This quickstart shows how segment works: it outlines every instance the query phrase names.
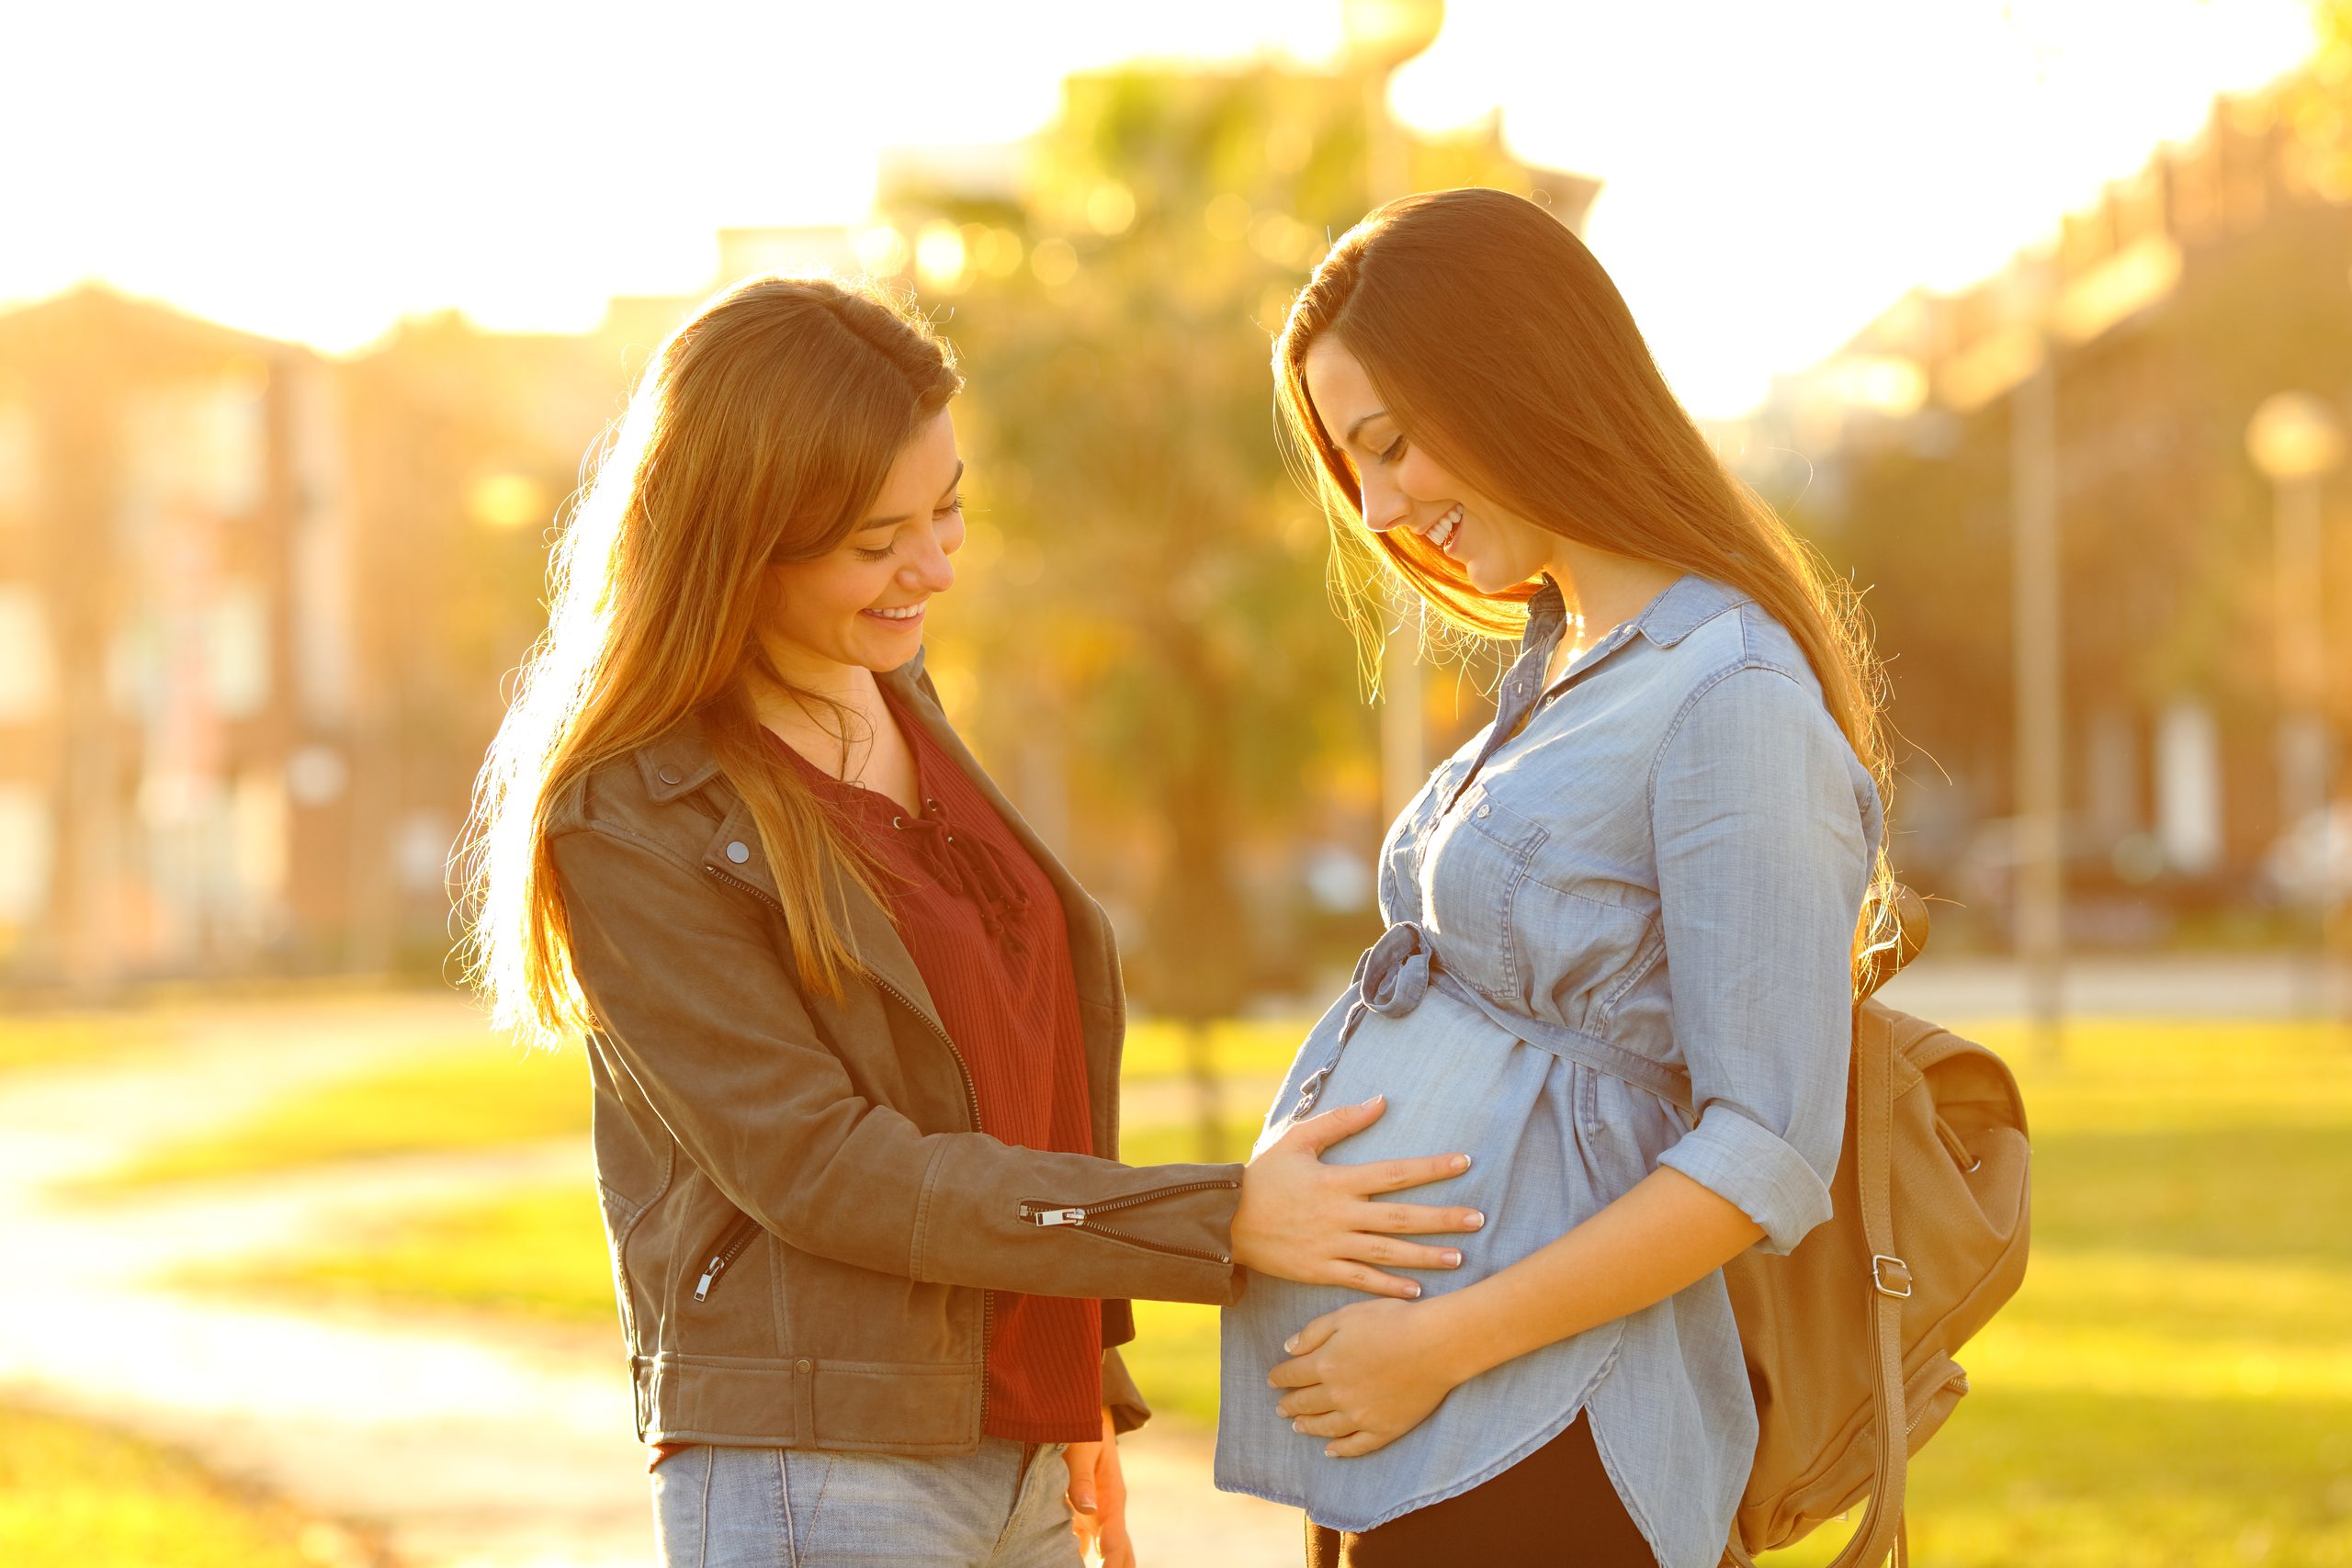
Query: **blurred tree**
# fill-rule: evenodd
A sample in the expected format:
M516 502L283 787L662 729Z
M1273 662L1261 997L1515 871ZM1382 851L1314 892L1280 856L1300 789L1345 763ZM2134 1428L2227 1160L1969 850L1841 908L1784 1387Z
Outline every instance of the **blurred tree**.
M1295 852L1340 795L1369 856L1379 827L1363 785L1372 742L1348 635L1331 617L1320 570L1328 542L1313 501L1286 474L1272 424L1271 339L1306 273L1364 207L1364 96L1349 79L1267 69L1208 75L1132 70L1071 80L1061 120L1035 145L1022 219L1029 264L994 278L978 270L962 286L950 327L973 378L965 435L998 586L958 612L976 663L990 674L979 716L983 739L1025 758L1012 770L1032 798L1050 798L1061 776L1093 807L1123 818L1104 886L1141 914L1129 979L1138 1003L1188 1026L1204 1158L1224 1156L1207 1029L1285 970L1269 948L1271 904L1300 880ZM1490 123L1458 142L1419 146L1414 172L1428 183L1527 185ZM954 207L933 193L929 203L981 247L1001 212ZM922 193L899 191L894 208L921 207Z

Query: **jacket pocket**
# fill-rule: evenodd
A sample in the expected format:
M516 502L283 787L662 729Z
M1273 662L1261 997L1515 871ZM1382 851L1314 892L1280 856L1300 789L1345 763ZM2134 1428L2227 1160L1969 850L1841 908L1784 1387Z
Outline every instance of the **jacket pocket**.
M760 1234L763 1228L752 1216L739 1214L712 1246L692 1294L696 1303L705 1302L719 1279Z
M1200 1191L1238 1189L1240 1184L1236 1179L1216 1179L1171 1185L1081 1205L1059 1205L1047 1199L1023 1200L1018 1209L1021 1221L1045 1228L1068 1227L1156 1253L1221 1264L1230 1264L1231 1255L1161 1243L1102 1222L1102 1218L1159 1200Z

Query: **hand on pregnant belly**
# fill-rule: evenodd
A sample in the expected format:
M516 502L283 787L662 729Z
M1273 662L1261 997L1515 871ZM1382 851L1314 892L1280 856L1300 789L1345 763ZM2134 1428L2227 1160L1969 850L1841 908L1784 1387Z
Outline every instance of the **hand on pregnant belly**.
M1332 1457L1357 1457L1384 1448L1420 1425L1472 1371L1453 1365L1442 1300L1425 1304L1377 1300L1353 1303L1313 1320L1283 1346L1294 1357L1275 1366L1267 1381L1283 1391L1276 1408L1301 1432L1331 1439L1324 1452Z
M1475 1209L1375 1201L1374 1197L1456 1177L1469 1168L1470 1156L1459 1153L1374 1161L1359 1165L1326 1164L1320 1156L1331 1146L1371 1125L1385 1109L1383 1096L1340 1108L1303 1120L1246 1166L1231 1233L1235 1261L1249 1269L1304 1283L1345 1286L1384 1296L1411 1298L1421 1292L1418 1282L1385 1272L1380 1268L1458 1269L1460 1251L1402 1240L1407 1235L1476 1231L1485 1220Z

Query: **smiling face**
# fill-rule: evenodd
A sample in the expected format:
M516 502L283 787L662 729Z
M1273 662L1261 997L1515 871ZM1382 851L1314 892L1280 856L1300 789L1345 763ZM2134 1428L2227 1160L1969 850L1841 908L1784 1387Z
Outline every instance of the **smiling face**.
M950 415L944 410L926 424L895 460L863 521L834 548L809 560L770 566L764 644L788 680L812 690L831 691L849 667L885 671L908 662L921 647L927 602L954 584L954 571L947 559L964 542L965 523L959 491L963 471Z
M1314 343L1301 362L1306 389L1317 420L1347 460L1356 479L1363 523L1377 533L1406 527L1456 561L1473 587L1489 594L1526 581L1547 568L1561 545L1560 536L1503 509L1457 479L1411 438L1386 408L1359 358L1328 333Z

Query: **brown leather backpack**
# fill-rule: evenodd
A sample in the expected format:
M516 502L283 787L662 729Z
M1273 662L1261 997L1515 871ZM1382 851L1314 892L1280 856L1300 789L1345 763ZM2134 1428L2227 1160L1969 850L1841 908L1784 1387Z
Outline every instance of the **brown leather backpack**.
M1953 1355L2017 1291L2023 1280L2028 1247L2030 1153L2024 1109L2013 1075L1990 1050L1867 998L1857 1004L1845 1143L1832 1188L1834 1214L1784 1257L1747 1252L1724 1268L1760 1423L1757 1455L1724 1562L1752 1568L1751 1553L1785 1546L1869 1496L1863 1522L1830 1568L1907 1561L1903 1509L1906 1461L1941 1426L1969 1385ZM1902 896L1904 942L1894 970L1925 944L1926 909L1907 891Z

